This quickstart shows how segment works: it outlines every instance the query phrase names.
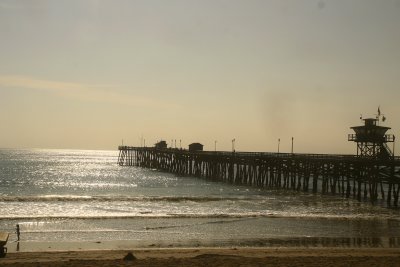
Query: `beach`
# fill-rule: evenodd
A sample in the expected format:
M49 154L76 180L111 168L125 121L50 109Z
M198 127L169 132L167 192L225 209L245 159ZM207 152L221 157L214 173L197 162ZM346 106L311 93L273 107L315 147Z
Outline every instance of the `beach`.
M178 248L119 250L98 250L43 252L18 252L8 253L5 258L0 258L0 266L11 266L15 267L22 266L26 267L35 266L94 266L98 267L107 266L221 266L333 266L400 266L400 249L350 249L328 248L245 248ZM124 258L130 251L135 258L131 260L124 260Z

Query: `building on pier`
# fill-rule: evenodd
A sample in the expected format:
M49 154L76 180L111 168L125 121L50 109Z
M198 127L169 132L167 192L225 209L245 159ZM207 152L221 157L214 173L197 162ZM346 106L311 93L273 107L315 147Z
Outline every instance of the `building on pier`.
M385 133L391 128L389 127L379 126L379 122L380 114L375 118L371 118L363 119L365 125L351 127L355 133L348 135L348 141L353 141L357 143L357 156L374 158L383 159L387 159L393 157L394 153L394 146L392 151L388 146L387 143L394 143L395 139L395 135Z
M157 142L155 145L155 149L167 149L167 145L166 141L160 140L162 141Z
M189 145L189 151L203 151L203 145L199 143L193 143Z

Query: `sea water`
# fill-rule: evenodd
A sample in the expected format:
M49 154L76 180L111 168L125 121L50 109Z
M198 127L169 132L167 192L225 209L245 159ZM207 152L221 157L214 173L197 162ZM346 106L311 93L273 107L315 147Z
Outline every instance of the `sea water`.
M10 240L16 240L15 225L20 224L22 242L88 242L98 243L125 241L135 247L223 246L328 246L365 247L400 247L400 210L341 197L283 190L274 190L221 183L193 177L181 176L149 169L121 166L117 164L118 151L60 150L12 150L0 149L0 231L11 232Z

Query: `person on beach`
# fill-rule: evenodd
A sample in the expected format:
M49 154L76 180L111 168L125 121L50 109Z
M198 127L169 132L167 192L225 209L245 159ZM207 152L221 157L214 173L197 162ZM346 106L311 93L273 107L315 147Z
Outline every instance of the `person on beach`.
M16 228L17 240L20 241L20 227L18 223L16 226Z

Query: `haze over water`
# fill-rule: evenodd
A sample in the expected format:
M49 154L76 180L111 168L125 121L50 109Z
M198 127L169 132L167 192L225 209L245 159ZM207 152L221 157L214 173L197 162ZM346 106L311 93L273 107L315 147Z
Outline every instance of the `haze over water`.
M354 132L348 127L360 125L359 117L374 119L378 106L387 119L383 125L392 128L391 134L397 134L400 128L399 82L400 72L400 0L376 1L354 0L348 1L326 0L207 0L195 1L175 0L99 1L53 0L31 1L0 0L0 123L2 127L0 142L1 148L41 148L112 149L124 139L125 144L139 146L144 138L147 145L152 145L161 139L182 141L183 148L193 142L200 142L210 151L217 140L217 150L231 150L231 140L236 139L236 151L276 151L279 139L281 152L291 152L291 138L294 137L294 151L300 153L356 154L356 145L348 141L347 134Z
M151 170L133 167L122 167L117 165L117 151L61 150L0 150L0 229L12 232L18 222L21 226L23 242L100 242L114 242L127 239L135 246L195 246L199 245L216 246L354 246L381 247L399 246L400 228L400 211L340 197L315 195L308 193L288 191L278 191L226 184L192 177L183 177ZM9 240L16 240L13 234Z

